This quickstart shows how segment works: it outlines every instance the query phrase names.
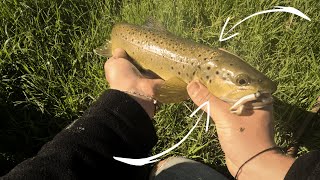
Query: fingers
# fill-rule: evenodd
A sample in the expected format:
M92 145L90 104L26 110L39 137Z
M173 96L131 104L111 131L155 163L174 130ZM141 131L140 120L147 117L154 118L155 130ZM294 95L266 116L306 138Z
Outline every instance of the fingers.
M211 112L211 117L213 117L218 114L224 114L222 113L230 114L229 111L229 109L230 105L211 94L210 92L205 86L198 82L194 81L187 86L187 90L190 97L197 106L199 106L203 104L204 102L209 101L210 105L211 105L211 109L210 114ZM203 108L203 110L206 110L206 108Z
M204 102L209 101L214 99L213 95L209 92L207 88L200 83L195 81L193 81L187 86L187 90L190 97L197 106L199 106L204 103Z
M113 56L104 64L105 76L111 88L121 90L134 90L140 93L140 94L144 94L148 96L154 96L154 91L156 87L163 83L163 80L150 71L146 71L142 76L142 74L132 61L128 60L130 58L126 52L122 49L118 48L113 51Z
M150 70L145 70L147 71L143 71L142 73L144 77L151 79L161 79L161 77L152 71Z
M135 74L140 77L143 75L145 78L152 79L160 79L162 78L155 73L150 70L147 70L141 69L141 67L134 63L124 49L120 48L118 48L113 51L113 55L109 60L105 62L104 66L105 72L109 72L109 70L116 69L117 69L118 66L122 66L123 67L122 70L125 67L130 67L128 70L134 71ZM112 69L111 67L112 65Z
M118 58L123 58L128 59L129 57L125 50L121 48L118 48L114 50L112 54L113 54L113 58L117 59Z
M107 81L110 82L110 80L119 81L125 79L132 79L141 78L142 76L138 69L127 60L123 58L113 59L115 58L110 58L105 64L104 66L105 74Z
M143 78L137 83L137 87L139 87L139 88L144 94L148 96L153 97L155 96L155 94L157 87L161 86L163 84L164 80L160 79L151 79Z

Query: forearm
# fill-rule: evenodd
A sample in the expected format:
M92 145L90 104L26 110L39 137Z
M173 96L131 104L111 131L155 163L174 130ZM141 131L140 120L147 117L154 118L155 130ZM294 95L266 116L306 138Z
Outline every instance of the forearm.
M144 171L144 167L137 167L128 165L114 160L113 156L140 158L148 156L149 152L156 142L155 130L149 117L137 102L125 94L115 90L111 90L103 94L95 104L87 110L85 114L57 135L53 140L46 144L34 158L29 159L15 167L6 177L11 178L26 177L30 179L43 177L54 178L68 178L89 177L101 175L107 177L113 174L119 177L128 177L133 178ZM118 171L127 171L119 175Z

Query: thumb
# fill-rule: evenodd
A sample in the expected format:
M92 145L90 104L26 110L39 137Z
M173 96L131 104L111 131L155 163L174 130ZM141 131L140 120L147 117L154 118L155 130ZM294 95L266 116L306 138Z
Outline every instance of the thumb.
M199 82L195 81L193 81L187 85L187 91L190 97L194 103L198 106L199 106L205 102L208 101L212 100L213 95L212 95L206 87Z

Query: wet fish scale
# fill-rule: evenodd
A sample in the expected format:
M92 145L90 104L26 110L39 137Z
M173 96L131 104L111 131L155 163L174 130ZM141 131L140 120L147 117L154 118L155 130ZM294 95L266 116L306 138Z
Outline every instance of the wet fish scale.
M264 92L271 93L275 91L276 87L274 83L264 75L256 70L237 56L222 49L214 49L208 46L184 39L178 37L160 27L158 28L133 25L125 23L115 24L111 35L112 49L119 48L125 49L129 56L133 58L141 67L152 70L165 80L170 84L170 80L175 79L180 79L174 82L182 86L180 92L185 90L186 84L193 80L198 80L202 83L216 96L228 102L232 103L247 95L258 92ZM184 97L176 98L173 95L179 93L179 88L175 87L168 85L165 91L159 92L162 94L170 94L171 97L163 98L163 101L175 102L179 101Z

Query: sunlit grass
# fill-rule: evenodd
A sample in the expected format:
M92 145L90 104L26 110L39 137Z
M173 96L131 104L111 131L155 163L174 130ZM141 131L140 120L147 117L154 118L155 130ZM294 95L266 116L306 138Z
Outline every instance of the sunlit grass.
M103 66L105 59L94 55L92 50L105 42L108 38L113 24L122 21L138 24L142 24L148 17L155 17L170 31L180 36L215 47L222 47L237 54L277 83L278 89L274 95L277 100L275 104L276 132L276 142L286 148L292 141L292 135L320 94L320 70L319 49L320 45L319 22L320 3L314 0L304 1L300 0L288 1L263 1L253 0L239 1L235 0L219 1L212 0L200 1L193 0L185 1L154 0L128 1L107 0L103 1L83 0L73 1L69 0L41 1L24 0L18 1L0 1L0 111L2 115L0 123L0 169L4 172L20 161L35 154L43 144L49 140L65 126L79 116L107 87L104 79ZM188 118L195 106L189 101L178 104L163 105L158 111L155 118L159 141L152 153L158 153L167 149L184 137L195 122L196 118ZM204 120L186 142L169 154L180 155L204 162L225 173L223 154L218 143L213 123L209 133L204 133ZM231 18L227 29L250 14L263 10L270 9L275 5L292 6L299 9L311 18L313 22L285 13L276 13L257 16L238 26L235 30L241 34L236 37L223 43L218 41L221 29L227 17ZM319 122L314 122L303 138L303 144L300 149L300 154L320 147Z

